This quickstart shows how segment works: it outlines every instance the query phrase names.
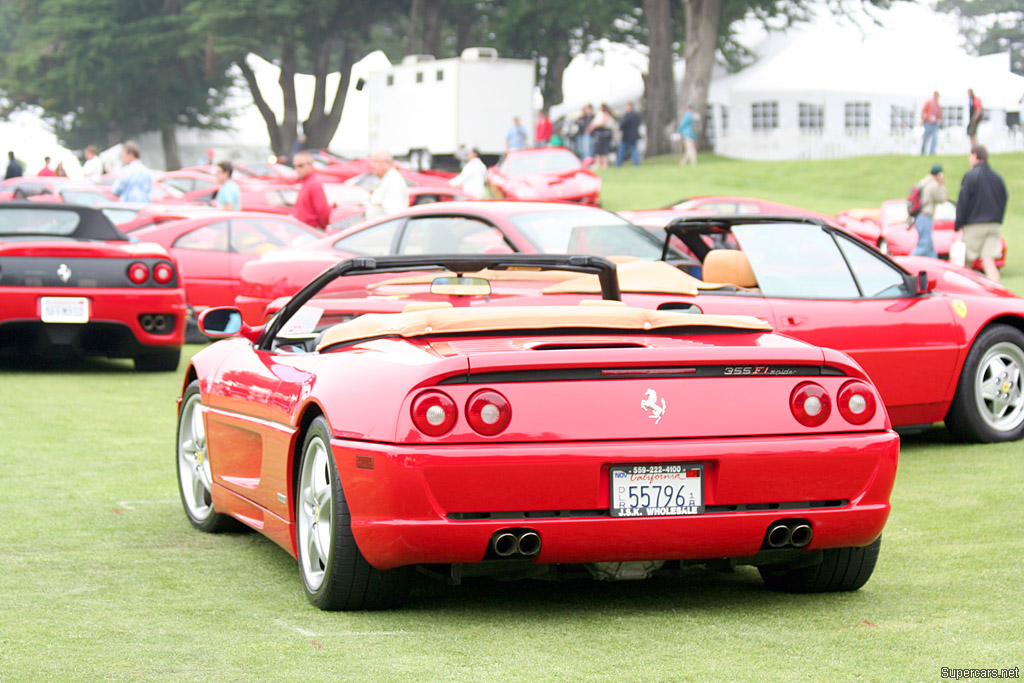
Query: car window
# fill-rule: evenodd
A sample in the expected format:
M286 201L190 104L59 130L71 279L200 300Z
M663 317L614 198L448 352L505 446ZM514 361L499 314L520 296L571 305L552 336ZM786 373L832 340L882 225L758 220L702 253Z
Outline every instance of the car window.
M847 261L861 292L862 296L869 298L901 298L909 295L906 286L903 274L871 248L856 240L848 239L837 235L835 239Z
M702 211L706 211L721 215L754 214L761 213L759 205L749 203L727 202L710 202L708 203L700 204L697 208Z
M453 216L412 217L408 222L404 231L398 253L404 255L433 254L464 254L511 253L513 250L506 241L503 234L493 225L474 218Z
M368 201L368 195L364 188L342 183L323 183L322 185L327 202L332 205L336 205L345 203L364 202Z
M392 254L392 247L399 227L403 220L392 220L364 229L342 238L333 243L333 247L338 250L348 252L356 255L371 256L380 256Z
M733 225L732 232L747 255L761 291L765 296L785 298L829 299L859 298L860 293L844 258L831 234L820 226L812 224L770 224Z
M13 208L0 211L0 235L38 234L60 236L70 236L74 234L80 223L80 215L73 211L32 210Z
M100 210L116 225L121 225L135 219L137 215L137 210L112 207L105 207Z
M372 191L376 186L380 180L373 173L365 173L355 177L352 183L368 191Z
M73 190L63 190L60 193L65 203L92 206L99 202L109 201L109 198L97 192Z
M361 211L350 216L341 219L329 225L327 229L328 232L337 232L348 229L350 227L360 222L364 219L365 213Z
M557 254L574 253L587 253L601 256L618 255L630 256L650 260L661 259L662 241L640 228L609 212L591 210L523 213L511 216L510 220L529 242L541 253Z
M180 236L171 244L174 248L205 251L229 251L229 226L227 222L216 222L199 227Z
M173 178L165 178L160 181L163 184L174 188L184 193L189 192L195 188L193 179L189 178L171 177Z
M507 175L513 176L534 173L567 171L581 169L580 159L567 150L552 150L552 151L540 154L532 154L510 158L505 171Z
M231 221L231 250L241 254L254 255L261 255L282 246L299 246L315 241L316 237L299 227L288 222L254 218L252 219L240 219Z
M935 210L934 219L936 221L954 221L956 216L956 205L952 202L946 201L937 205Z

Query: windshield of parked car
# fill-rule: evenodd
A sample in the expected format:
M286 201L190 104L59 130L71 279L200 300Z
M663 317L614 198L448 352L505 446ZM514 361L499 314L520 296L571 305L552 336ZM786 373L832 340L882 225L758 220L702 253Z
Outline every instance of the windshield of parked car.
M81 219L79 213L72 211L56 211L21 209L5 209L0 212L0 235L6 236L29 235L49 235L65 237L73 235L78 227Z
M523 213L511 216L510 220L527 240L541 253L555 254L580 253L602 256L618 255L629 256L650 260L661 259L662 243L646 231L608 212L596 210L586 211L581 210Z
M509 158L505 170L506 175L513 176L538 173L558 172L581 169L580 159L567 150L553 150L542 154L531 154Z

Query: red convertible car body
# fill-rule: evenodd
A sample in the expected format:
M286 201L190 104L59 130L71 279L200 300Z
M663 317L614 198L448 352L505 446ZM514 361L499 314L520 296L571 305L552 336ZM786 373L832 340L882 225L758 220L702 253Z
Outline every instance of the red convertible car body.
M245 265L241 272L241 290L235 302L251 325L263 321L267 304L279 297L292 295L324 269L340 260L356 256L414 255L450 253L473 254L520 253L587 253L603 256L615 255L656 260L662 255L662 245L659 239L610 212L598 208L569 203L493 201L435 202L414 207L397 214L362 223L328 236L306 247L280 250ZM360 290L381 276L361 276L344 279L348 286Z
M854 590L867 581L875 564L897 466L898 442L871 382L847 355L772 334L758 319L630 308L613 301L595 305L454 308L443 303L338 323L319 307L315 294L344 273L424 270L431 262L456 272L546 267L601 271L603 297L616 298L614 266L598 257L511 257L365 258L339 263L297 294L264 329L244 328L235 309L210 309L199 321L208 335L242 334L197 352L186 371L178 421L178 480L186 516L201 531L220 531L238 520L258 530L297 558L307 598L322 609L372 609L397 605L405 596L414 564L457 583L465 575L554 578L581 573L605 580L636 579L679 570L687 564L756 565L771 588L801 592ZM436 286L479 288L480 280L440 278Z
M82 353L116 358L131 357L139 370L175 370L178 364L184 333L185 301L174 258L159 244L130 242L100 211L80 206L11 202L0 205L0 348L12 348L25 355Z
M178 263L189 306L196 311L212 306L232 305L239 292L239 274L244 264L281 247L295 247L312 243L323 236L322 232L288 216L250 212L211 211L193 217L136 230L131 235L140 240L160 244L173 254Z
M597 174L590 170L570 150L560 147L548 147L508 152L498 164L488 169L487 181L492 197L514 200L561 201L572 201L596 206L600 205L601 179Z

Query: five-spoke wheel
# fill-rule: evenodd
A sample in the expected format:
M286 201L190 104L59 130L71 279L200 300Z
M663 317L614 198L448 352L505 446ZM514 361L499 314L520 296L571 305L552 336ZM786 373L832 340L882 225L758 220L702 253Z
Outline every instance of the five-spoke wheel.
M198 382L192 382L184 393L178 417L177 462L179 489L184 509L192 525L201 530L211 532L221 531L233 526L233 520L225 515L215 512L212 499L212 475L207 447L206 431L201 406L201 400Z
M1012 326L996 324L983 330L973 344L964 366L953 402L946 417L946 425L955 435L964 440L988 442L1018 440L1024 435L1024 333Z

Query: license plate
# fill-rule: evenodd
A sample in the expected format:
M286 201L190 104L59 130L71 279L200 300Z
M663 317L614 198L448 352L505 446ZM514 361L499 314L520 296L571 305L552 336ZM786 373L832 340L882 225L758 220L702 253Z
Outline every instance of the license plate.
M42 297L40 316L42 321L48 323L89 323L89 300L85 297Z
M630 517L692 515L704 513L703 492L703 466L686 464L646 464L642 465L614 466L610 468L611 496L610 513L612 517Z

